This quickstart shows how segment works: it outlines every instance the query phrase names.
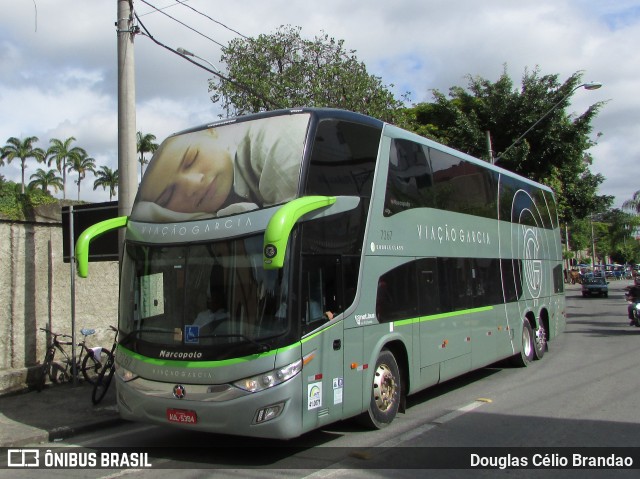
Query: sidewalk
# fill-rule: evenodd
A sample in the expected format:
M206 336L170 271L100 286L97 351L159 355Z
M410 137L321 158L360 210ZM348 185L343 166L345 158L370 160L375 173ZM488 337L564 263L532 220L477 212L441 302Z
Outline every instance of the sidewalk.
M94 406L91 400L92 386L86 383L81 383L76 386L70 383L59 385L48 385L42 392L28 391L0 397L0 447L16 447L60 440L82 433L107 427L121 421L117 412L115 384L111 385L105 397L99 404Z

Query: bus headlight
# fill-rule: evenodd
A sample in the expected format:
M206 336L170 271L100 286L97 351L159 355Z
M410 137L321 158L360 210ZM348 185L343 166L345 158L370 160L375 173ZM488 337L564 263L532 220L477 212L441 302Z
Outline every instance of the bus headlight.
M132 372L116 364L116 372L121 379L125 382L128 382L137 378L138 376Z
M293 377L301 371L302 367L302 360L298 360L286 366L258 375L240 380L233 383L236 387L252 393L273 387L286 381Z

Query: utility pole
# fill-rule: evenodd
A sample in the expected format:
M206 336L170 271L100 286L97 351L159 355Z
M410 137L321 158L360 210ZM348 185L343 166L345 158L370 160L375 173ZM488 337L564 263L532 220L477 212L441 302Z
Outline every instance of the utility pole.
M119 174L118 197L118 216L130 216L137 187L136 146L136 113L135 90L134 47L134 37L137 30L133 21L133 0L117 0L117 23L118 91L118 170ZM120 246L123 242L124 232L121 229Z

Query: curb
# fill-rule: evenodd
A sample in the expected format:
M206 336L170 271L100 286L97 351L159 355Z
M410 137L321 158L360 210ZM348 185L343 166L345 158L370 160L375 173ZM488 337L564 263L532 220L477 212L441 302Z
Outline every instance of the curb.
M102 430L120 425L128 421L115 416L114 418L105 419L100 421L73 426L64 426L56 428L46 432L46 439L50 442L62 441L78 435L84 434L98 430Z

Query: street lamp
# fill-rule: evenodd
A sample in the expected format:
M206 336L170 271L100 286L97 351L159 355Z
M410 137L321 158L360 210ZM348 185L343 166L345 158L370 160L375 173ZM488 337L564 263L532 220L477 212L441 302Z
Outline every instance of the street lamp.
M533 124L497 157L491 161L493 164L497 163L504 155L508 151L518 143L532 130L562 103L577 90L583 87L587 90L594 90L598 89L603 85L599 82L588 82L577 86L555 104L541 117Z
M180 47L175 50L181 55L186 56L190 56L198 59L210 65L216 72L220 73L220 70L214 65L209 61L185 49L181 47Z
M592 262L593 272L595 276L596 257L595 242L594 228L593 221L593 214L590 215L591 231L591 237L592 245L591 243L592 255Z

